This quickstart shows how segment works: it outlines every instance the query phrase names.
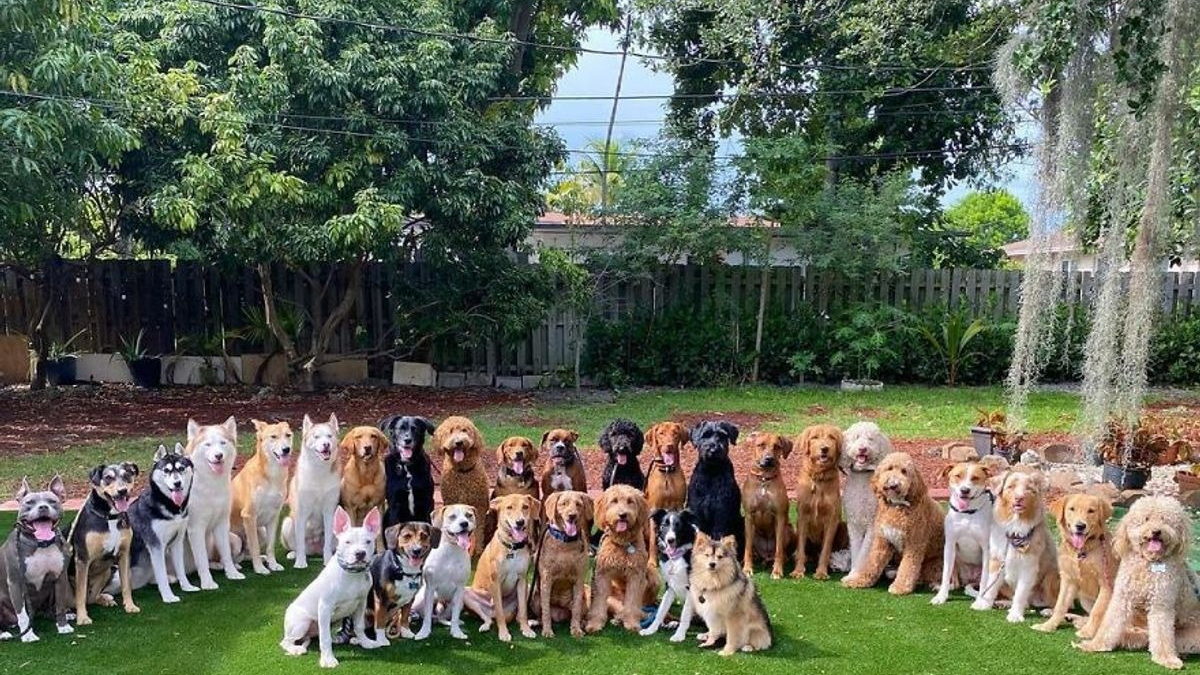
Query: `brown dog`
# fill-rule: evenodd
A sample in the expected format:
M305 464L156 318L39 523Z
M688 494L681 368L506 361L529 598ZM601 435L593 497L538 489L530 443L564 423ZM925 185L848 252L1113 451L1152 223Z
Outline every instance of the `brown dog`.
M287 493L288 474L292 456L293 433L287 421L270 424L252 418L256 434L255 453L232 481L232 506L230 516L231 532L246 542L242 552L248 556L255 572L262 575L283 570L276 557L276 546L280 517ZM265 531L266 541L260 542L260 531Z
M1061 539L1058 549L1059 591L1053 613L1048 621L1032 626L1037 631L1052 632L1058 628L1078 599L1088 613L1087 619L1077 631L1077 637L1087 640L1095 635L1110 601L1119 560L1112 549L1112 538L1106 525L1113 512L1113 507L1106 499L1086 494L1070 494L1059 498L1052 503L1050 509L1058 525Z
M877 497L877 512L873 527L873 537L861 570L853 572L842 579L842 585L849 588L866 588L875 585L896 551L900 556L900 564L895 578L888 591L895 595L906 595L912 593L919 581L934 584L940 580L944 538L944 513L931 497L912 458L904 452L893 452L885 457L872 476L871 485Z
M536 635L529 624L527 601L528 597L527 575L532 561L532 533L534 522L540 518L540 501L523 493L494 498L488 507L496 513L497 530L480 557L472 584L465 592L463 603L484 621L479 631L486 632L495 620L499 639L503 642L512 641L507 622L515 607L515 619L521 634L528 639Z
M530 439L518 436L508 437L496 450L497 468L496 484L493 497L501 497L513 494L525 494L537 499L541 498L538 482L533 471L539 459L538 451Z
M597 552L593 577L590 611L586 629L590 634L603 629L607 615L611 612L628 631L638 632L643 618L642 606L653 603L658 581L648 568L648 554L645 535L648 519L648 511L645 499L640 491L630 486L618 484L611 487L602 494L595 507L596 524L604 534Z
M433 433L433 449L443 455L440 490L443 504L465 504L473 507L476 514L485 515L489 507L489 482L482 458L485 447L484 439L472 421L463 416L453 416L444 420ZM482 552L482 547L478 545L482 537L482 528L477 528L472 535L472 554L476 559Z
M340 503L350 516L352 526L360 526L367 513L373 508L384 508L386 496L386 475L384 467L384 457L389 447L389 440L377 427L361 426L352 428L338 445L344 466L340 491Z
M689 438L688 431L680 424L673 422L664 422L650 426L645 435L645 445L653 453L645 492L649 509L679 510L683 508L686 499L687 481L679 462Z
M775 433L753 432L744 444L752 450L754 459L750 475L742 485L742 505L745 523L745 545L742 568L746 574L752 574L754 557L772 563L771 578L782 579L786 552L794 543L795 533L789 522L790 503L781 471L782 460L789 456L793 447L791 441Z
M807 552L808 545L820 545L819 556L814 578L820 580L829 579L829 564L838 532L841 527L841 501L838 465L843 439L841 429L832 425L816 425L806 428L795 444L802 457L801 471L797 486L797 524L796 565L792 578L801 578L806 574Z
M550 494L544 502L546 529L538 555L536 571L538 582L534 590L534 607L540 617L543 637L554 638L553 622L569 620L571 635L578 638L583 636L582 621L588 605L586 577L588 565L588 538L593 518L593 502L586 493L578 491L562 491Z
M541 477L542 494L544 498L555 492L569 490L587 493L586 475L581 457L575 445L579 437L578 431L563 429L553 429L543 434L541 441L540 448L550 459Z

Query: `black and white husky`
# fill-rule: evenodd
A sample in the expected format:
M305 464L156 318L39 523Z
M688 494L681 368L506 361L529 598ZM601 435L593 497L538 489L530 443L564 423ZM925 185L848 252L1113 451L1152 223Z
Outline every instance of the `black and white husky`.
M194 473L193 462L184 454L184 448L178 442L172 452L161 444L156 451L148 487L130 507L129 514L133 532L131 547L131 579L133 589L155 582L164 603L175 603L181 599L172 592L166 564L166 554L169 548L175 578L183 591L199 591L198 587L191 584L186 577L184 549L188 519L188 505Z
M639 633L643 636L654 635L662 625L677 598L683 603L678 626L669 641L674 642L684 642L694 614L693 600L689 590L692 550L697 530L695 515L690 510L674 511L656 509L651 515L655 528L661 575L665 585L664 594L651 623Z

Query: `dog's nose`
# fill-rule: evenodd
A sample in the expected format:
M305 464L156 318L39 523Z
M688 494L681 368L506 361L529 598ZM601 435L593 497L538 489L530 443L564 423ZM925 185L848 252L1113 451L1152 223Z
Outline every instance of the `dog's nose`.
M366 559L367 553L365 550L359 550L355 552L355 557L357 561L363 561Z
M1152 530L1151 535L1154 538L1160 538L1163 531L1155 529L1157 530Z
M971 491L969 487L962 487L958 490L962 496L969 496L970 492Z
M465 443L466 442L462 439L457 439L453 441L453 443L454 447L459 448L461 448Z
M411 550L411 554L415 557L421 557L425 550L421 547L417 547Z
M517 528L524 528L526 524L526 520L522 518L515 521L514 524Z
M222 451L216 451L213 455L214 460L219 462L223 460L224 456L224 452Z
M519 461L523 461L524 459L524 455L523 451L519 451L514 454L514 459Z
M568 514L566 518L568 522L572 523L576 522L578 517L577 514Z
M291 451L291 450L290 446L285 446L280 449L281 454L284 455L288 455Z
M618 519L622 521L623 521L627 520L628 516L628 514L624 513L622 513L618 515Z
M714 561L710 561L708 564L709 569L716 569L717 565L718 564Z
M1086 529L1086 524L1084 523L1076 523L1074 526L1075 531L1081 533Z
M565 444L561 442L558 442L553 446L556 451L561 451L565 449Z
M116 493L118 497L127 497L129 494L129 489L127 488L121 488Z

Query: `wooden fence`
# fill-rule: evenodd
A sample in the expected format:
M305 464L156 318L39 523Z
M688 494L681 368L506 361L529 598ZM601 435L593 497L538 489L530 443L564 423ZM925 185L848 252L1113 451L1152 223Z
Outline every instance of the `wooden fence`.
M662 267L643 277L601 282L602 292L593 311L581 314L557 306L522 340L504 345L496 341L468 350L447 339L436 343L422 357L444 370L509 375L536 375L573 368L574 342L588 315L616 318L637 310L655 312L684 305L696 311L717 308L733 316L752 316L757 308L764 278L769 279L769 304L788 312L806 304L824 314L857 302L872 301L912 310L932 305L969 307L976 313L997 317L1014 315L1018 309L1021 272L1008 270L920 270L898 275L880 275L866 281L849 279L833 273L799 268L773 268L766 278L760 268L688 265ZM54 297L44 320L47 337L61 341L84 330L74 347L79 351L112 352L143 329L146 348L155 353L173 353L178 339L218 329L235 330L247 326L247 308L261 307L261 289L253 270L228 271L196 263L172 263L160 260L104 260L83 264L64 263L52 286ZM355 312L331 342L331 353L348 353L378 343L392 332L401 296L394 291L402 278L409 284L435 283L430 269L421 263L395 264L368 264L360 282ZM0 271L0 333L25 333L39 305L39 287L11 270ZM1167 314L1187 317L1200 302L1196 273L1164 273L1163 308ZM313 307L317 291L299 275L278 265L272 276L277 297L304 307ZM1061 301L1073 304L1090 303L1095 278L1089 272L1071 272L1064 281ZM322 312L331 312L340 294L331 290L321 304ZM372 364L372 373L383 378L389 372L387 363ZM229 346L235 355L242 345L235 343Z

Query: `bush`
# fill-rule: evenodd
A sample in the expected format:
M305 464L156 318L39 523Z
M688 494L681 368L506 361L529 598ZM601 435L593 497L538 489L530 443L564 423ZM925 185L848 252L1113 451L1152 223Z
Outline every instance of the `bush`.
M1149 376L1152 383L1159 384L1181 386L1194 386L1200 383L1200 317L1168 322L1156 332L1153 340Z

